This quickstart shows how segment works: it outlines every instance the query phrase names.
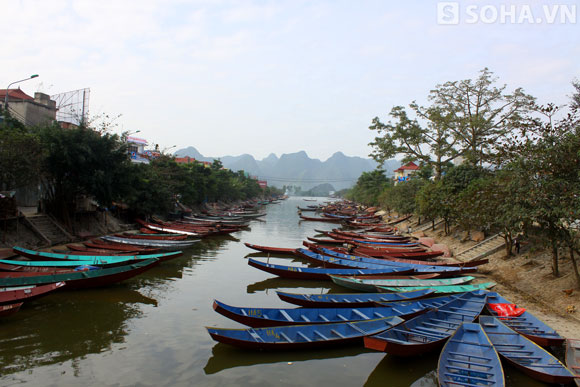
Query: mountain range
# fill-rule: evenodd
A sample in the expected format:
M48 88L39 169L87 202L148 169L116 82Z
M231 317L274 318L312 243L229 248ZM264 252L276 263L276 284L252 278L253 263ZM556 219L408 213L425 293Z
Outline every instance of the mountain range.
M362 173L376 169L378 164L373 160L354 156L347 156L341 152L337 152L325 161L310 158L304 150L294 153L283 154L279 157L273 153L261 160L256 160L252 155L244 154L238 156L204 157L193 145L189 147L176 151L175 155L181 157L188 156L200 161L212 161L219 158L224 166L234 171L243 170L252 176L256 176L261 180L266 180L268 184L276 187L289 186L300 186L304 191L323 183L329 183L337 190L352 187ZM401 165L397 159L387 160L383 166L387 176L393 176L393 170Z

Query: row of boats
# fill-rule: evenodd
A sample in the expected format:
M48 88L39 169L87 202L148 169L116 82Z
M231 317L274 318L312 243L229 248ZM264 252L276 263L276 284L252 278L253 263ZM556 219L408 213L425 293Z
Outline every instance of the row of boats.
M132 278L154 267L162 262L182 256L182 251L200 242L201 238L232 233L248 227L250 221L263 217L265 213L258 210L258 202L247 202L243 207L216 209L180 221L166 222L158 219L148 222L137 220L142 228L137 232L129 232L106 236L68 245L48 251L37 251L15 246L12 250L14 255L0 258L0 317L8 316L17 312L23 304L58 290L72 290L106 286Z
M538 318L489 289L494 286L494 282L471 284L479 267L488 261L463 263L440 259L441 255L414 239L396 234L393 227L365 214L354 213L342 214L338 210L336 215L349 216L349 222L364 223L364 227L350 227L349 231L335 229L325 234L333 243L324 240L304 242L304 248L284 248L245 244L250 248L268 254L268 261L249 258L248 265L281 277L305 280L328 280L357 293L327 294L298 294L277 291L278 298L298 307L287 308L236 307L214 300L213 308L217 312L250 328L244 329L206 328L215 341L248 349L269 350L301 349L354 344L397 356L408 357L439 350L438 379L441 386L503 386L505 382L501 359L536 379L547 383L568 384L578 380L580 368L580 342L567 340L567 367L546 349L564 345L566 340ZM271 255L303 258L318 267L276 265L268 263ZM360 247L372 254L361 253Z

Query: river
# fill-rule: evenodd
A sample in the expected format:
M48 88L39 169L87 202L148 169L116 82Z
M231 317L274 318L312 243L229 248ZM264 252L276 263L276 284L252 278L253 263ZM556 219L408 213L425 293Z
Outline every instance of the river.
M305 238L316 234L314 228L328 230L336 225L316 222L299 222L295 207L313 203L297 198L291 198L280 203L266 206L267 216L251 223L251 229L223 237L206 239L186 251L182 257L162 264L134 279L107 288L56 293L26 305L16 314L0 321L0 385L59 386L289 386L307 385L328 386L436 386L437 353L412 359L398 359L360 347L275 353L255 352L238 349L214 342L207 333L205 326L240 328L244 327L214 312L211 306L214 299L237 306L292 307L278 299L275 290L312 293L345 291L327 282L284 280L248 266L246 256L253 253L243 242L282 247L298 247ZM529 386L540 385L516 371L507 369L507 386ZM301 265L301 260L289 258L269 258L272 263Z

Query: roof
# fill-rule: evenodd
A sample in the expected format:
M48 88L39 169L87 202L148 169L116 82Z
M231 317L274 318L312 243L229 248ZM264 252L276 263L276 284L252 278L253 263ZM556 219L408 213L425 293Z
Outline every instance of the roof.
M127 137L127 142L144 145L148 145L148 143L146 139L130 136Z
M409 162L408 164L402 166L394 171L395 172L397 172L407 170L418 170L421 168L418 166L413 162Z
M19 88L15 89L1 89L0 90L0 97L3 101L4 100L8 90L9 94L9 99L33 100L35 99L25 93Z

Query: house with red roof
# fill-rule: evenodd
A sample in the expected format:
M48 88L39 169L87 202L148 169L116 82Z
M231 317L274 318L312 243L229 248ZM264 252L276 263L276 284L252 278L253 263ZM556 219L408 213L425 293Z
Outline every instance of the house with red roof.
M19 88L14 89L0 89L0 103L3 109L5 108L4 103L7 94L8 108L11 115L16 119L26 125L33 126L56 120L56 111L57 113L56 101L50 99L50 96L44 93L36 92L33 97L27 94Z
M414 162L410 162L394 170L395 176L394 174L395 184L401 181L405 181L411 178L420 168L421 167L417 166Z

